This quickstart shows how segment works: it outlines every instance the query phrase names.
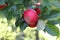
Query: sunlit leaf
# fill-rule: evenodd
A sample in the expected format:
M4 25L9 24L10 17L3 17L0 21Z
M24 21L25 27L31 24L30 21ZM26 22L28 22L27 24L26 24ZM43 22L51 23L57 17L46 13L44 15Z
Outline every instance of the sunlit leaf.
M54 25L50 23L47 23L47 27L45 29L50 35L54 36L58 36L59 34L59 29Z
M58 20L60 17L60 13L52 15L49 17L48 16L48 20L51 21Z

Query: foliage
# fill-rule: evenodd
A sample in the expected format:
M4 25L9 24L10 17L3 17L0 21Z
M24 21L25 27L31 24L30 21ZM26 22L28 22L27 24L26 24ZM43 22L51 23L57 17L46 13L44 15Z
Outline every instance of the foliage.
M5 40L10 39L10 40L16 40L12 38L16 38L17 35L20 33L20 31L24 31L28 27L28 24L27 23L25 23L25 21L24 21L22 16L23 16L24 11L27 9L30 8L34 9L34 8L40 8L42 12L41 12L41 14L39 15L40 17L39 20L44 20L44 21L47 20L47 22L46 22L46 28L44 30L45 33L47 31L49 34L53 36L57 36L57 37L59 36L59 31L60 29L55 26L55 24L60 24L60 0L28 0L26 1L26 0L0 0L0 5L5 4L6 1L8 3L8 6L6 8L0 10L0 23L1 25L0 25L0 38L1 38L1 40L3 39L3 40L5 39ZM35 6L34 3L37 3L39 1L41 2L41 5L40 6ZM18 28L21 28L19 29L19 32L17 32L17 30ZM34 29L34 32L36 29ZM15 34L13 35L13 34ZM30 30L29 30L30 31ZM17 32L17 33L16 32ZM32 32L31 33L32 33ZM28 37L28 36L27 36ZM11 39L10 38L11 38Z

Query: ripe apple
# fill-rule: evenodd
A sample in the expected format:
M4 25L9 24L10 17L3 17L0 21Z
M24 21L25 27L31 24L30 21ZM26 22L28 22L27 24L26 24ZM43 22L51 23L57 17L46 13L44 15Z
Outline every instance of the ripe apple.
M26 11L25 9L23 16L24 20L28 23L28 25L32 27L36 25L36 23L38 20L38 16L36 11L32 9L27 9Z

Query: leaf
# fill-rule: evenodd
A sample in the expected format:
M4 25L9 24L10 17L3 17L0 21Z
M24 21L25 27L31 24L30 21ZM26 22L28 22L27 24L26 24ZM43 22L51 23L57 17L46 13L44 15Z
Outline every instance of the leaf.
M24 29L29 25L22 19L24 18L18 18L15 23L16 27L20 27L20 30L22 31L26 30Z
M53 0L43 0L42 5L45 6L50 7L52 4L52 2L49 2Z
M8 10L13 12L13 14L17 15L19 13L16 13L20 11L17 10L17 6L15 5L14 5L9 9L11 10Z
M53 2L53 5L58 8L60 8L60 4L58 0L57 0Z
M60 18L60 13L52 15L49 17L48 16L48 21L52 21L57 20Z
M47 19L49 17L51 9L48 9L46 5L45 7L42 8L41 18L43 19Z
M58 36L59 34L59 30L55 25L48 23L47 24L47 28L46 26L45 31L47 31L50 35L54 36Z
M23 0L14 0L13 3L16 4L23 4Z
M41 17L42 19L46 19L50 17L49 16L52 14L55 14L55 12L52 11L54 13L51 13L51 10L52 10L51 7L51 6L55 6L53 5L57 3L53 3L57 1L53 0L43 0L42 5L43 8L42 9ZM58 10L56 13L59 13L60 13ZM57 10L57 9L56 8L56 10Z
M50 15L50 16L56 14L60 13L60 11L58 10L51 10Z
M23 24L23 25L20 26L20 30L23 31L25 30L28 25L25 21Z
M18 27L18 26L23 24L21 23L25 23L24 22L23 18L18 17L15 23L16 27Z
M56 25L56 24L60 24L60 18L59 20L53 21L47 21L50 23Z
M0 5L5 4L5 0L0 0Z
M24 7L28 8L32 5L29 4L31 4L31 0L26 0L28 1L24 0L23 0L24 6Z
M13 5L13 0L5 0L10 4L8 5Z

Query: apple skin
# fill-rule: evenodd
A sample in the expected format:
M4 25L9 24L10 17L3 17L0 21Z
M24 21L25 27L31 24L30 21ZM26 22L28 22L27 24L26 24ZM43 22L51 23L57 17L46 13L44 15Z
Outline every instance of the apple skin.
M27 22L30 27L34 27L38 24L36 24L38 20L38 16L36 11L33 9L28 9L24 11L23 17L26 22Z
M3 9L7 6L4 5L0 5L0 9Z
M32 28L33 28L37 26L37 21L36 23L30 24L28 25Z

